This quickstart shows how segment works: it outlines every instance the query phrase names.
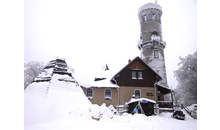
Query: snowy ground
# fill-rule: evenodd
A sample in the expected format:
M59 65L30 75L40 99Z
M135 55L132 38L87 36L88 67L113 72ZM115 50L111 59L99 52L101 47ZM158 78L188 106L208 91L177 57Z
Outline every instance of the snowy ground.
M62 130L91 129L101 130L106 129L113 130L113 129L134 130L147 130L145 129L152 130L196 130L197 128L197 121L188 116L187 117L185 121L179 120L178 120L171 118L171 113L162 113L156 116L150 116L148 117L144 115L140 114L133 115L129 114L125 114L121 116L117 115L115 115L113 119L106 118L102 118L98 121L90 119L81 118L70 120L63 120L45 123L39 124L31 128L30 126L29 129L38 130Z
M162 130L197 130L197 120L193 119L185 113L186 115L186 120L184 121L171 118L171 113L162 113L158 115L148 117L144 115L140 114L133 115L129 114L117 115L113 115L110 110L106 106L102 106L92 105L86 97L83 92L81 88L74 83L61 81L58 79L66 79L71 78L64 75L60 75L54 74L50 82L41 82L37 83L35 82L28 86L24 93L24 130L72 130L91 129L100 130L107 129L114 130L112 129L133 130ZM99 116L101 111L103 113L102 118L98 121L92 119L91 116ZM111 119L112 115L114 117Z

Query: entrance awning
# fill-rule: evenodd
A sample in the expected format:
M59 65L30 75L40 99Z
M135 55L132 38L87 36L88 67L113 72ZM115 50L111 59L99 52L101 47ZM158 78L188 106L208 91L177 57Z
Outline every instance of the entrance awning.
M164 87L160 86L159 84L158 86L158 91L159 91L164 94L166 94L171 93L171 89Z

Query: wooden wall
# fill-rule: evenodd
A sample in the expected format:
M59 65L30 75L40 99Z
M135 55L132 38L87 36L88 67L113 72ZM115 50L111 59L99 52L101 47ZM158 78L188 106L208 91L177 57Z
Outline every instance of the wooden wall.
M138 86L142 87L149 86L147 87L152 86L154 86L154 84L156 80L156 74L154 74L149 70L151 69L144 69L140 71L142 71L142 75L143 79L132 79L132 69L130 68L126 68L125 70L120 73L120 77L119 77L115 80L117 80L117 85L122 86Z

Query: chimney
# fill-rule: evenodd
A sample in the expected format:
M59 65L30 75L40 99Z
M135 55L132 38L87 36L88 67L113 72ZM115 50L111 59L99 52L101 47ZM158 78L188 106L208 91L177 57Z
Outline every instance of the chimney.
M132 61L129 59L128 62L129 63Z
M105 71L108 70L109 70L107 63L106 66Z

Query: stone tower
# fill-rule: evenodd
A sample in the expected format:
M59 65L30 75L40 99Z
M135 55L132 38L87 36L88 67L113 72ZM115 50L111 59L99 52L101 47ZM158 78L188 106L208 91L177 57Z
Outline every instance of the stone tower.
M138 16L140 23L140 39L138 43L138 47L141 52L141 59L152 68L156 72L162 77L162 79L159 83L160 86L168 88L167 81L166 71L165 67L164 50L166 46L166 42L164 41L163 40L162 35L161 22L162 10L161 6L156 3L148 3L139 8L138 12Z

